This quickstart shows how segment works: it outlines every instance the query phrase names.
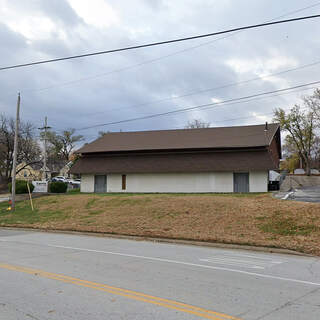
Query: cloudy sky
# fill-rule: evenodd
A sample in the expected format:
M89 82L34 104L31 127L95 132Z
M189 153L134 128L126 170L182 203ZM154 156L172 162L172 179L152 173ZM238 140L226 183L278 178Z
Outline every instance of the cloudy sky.
M8 70L0 71L0 113L14 117L16 104L17 92L21 91L21 119L40 126L46 116L55 131L70 128L80 129L95 125L146 116L178 109L217 102L289 87L320 80L319 32L320 28L320 19L314 19L246 31L220 36L155 47ZM300 0L130 0L0 0L0 67L39 60L67 56L213 32L236 27L264 22L277 18L289 18L320 13L320 1ZM187 122L195 118L210 122L212 126L225 126L262 123L272 119L272 112L275 107L288 108L298 101L301 95L311 93L314 86L308 89L246 102L218 106L144 120L135 121L78 131L85 136L87 141L93 140L99 131L120 131L183 128ZM268 75L296 68L299 69L272 76Z

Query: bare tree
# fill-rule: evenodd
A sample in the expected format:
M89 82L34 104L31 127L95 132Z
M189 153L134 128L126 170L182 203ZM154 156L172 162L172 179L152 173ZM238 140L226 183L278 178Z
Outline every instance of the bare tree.
M188 121L187 125L184 127L187 129L206 128L209 128L210 127L210 123L208 122L206 122L200 119L195 119L191 121Z
M14 142L15 128L14 119L1 115L0 118L0 175L2 179L8 181L11 177L12 170L13 164L13 156ZM19 172L29 165L40 162L41 152L39 145L36 139L34 134L35 130L34 126L30 123L26 122L20 122L20 128L18 134L18 145L19 145L17 157L17 162L20 163L24 162L25 164L22 168L21 166L17 172Z

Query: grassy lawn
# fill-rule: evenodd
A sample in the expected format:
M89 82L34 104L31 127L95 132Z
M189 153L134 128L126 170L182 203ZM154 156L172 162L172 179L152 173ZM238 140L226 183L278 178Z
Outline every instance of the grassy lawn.
M143 236L148 236L243 244L259 245L292 249L320 255L320 204L285 201L272 198L270 194L99 194L82 194L74 192L69 194L61 195L53 195L34 199L35 212L32 212L28 201L18 202L15 213L6 210L8 203L0 203L0 226L15 226L51 229L88 231Z

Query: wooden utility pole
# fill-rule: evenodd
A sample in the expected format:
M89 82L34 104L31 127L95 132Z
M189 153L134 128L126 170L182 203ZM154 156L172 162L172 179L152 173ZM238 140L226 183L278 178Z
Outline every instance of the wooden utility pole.
M44 155L43 160L44 180L48 179L47 178L47 130L51 128L52 127L47 126L47 117L45 117L45 122L43 127L38 129L40 130L44 130Z
M16 171L17 161L18 147L18 143L19 123L20 103L20 93L18 93L17 106L16 116L15 127L14 146L13 159L12 179L12 202L11 209L14 210L15 210L15 204L16 184Z

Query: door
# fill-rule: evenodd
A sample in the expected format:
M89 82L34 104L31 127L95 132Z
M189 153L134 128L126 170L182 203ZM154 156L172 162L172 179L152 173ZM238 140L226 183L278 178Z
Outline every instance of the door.
M94 188L94 192L97 193L105 193L106 191L106 175L95 175Z
M249 173L234 173L234 192L243 193L245 193L249 192Z

